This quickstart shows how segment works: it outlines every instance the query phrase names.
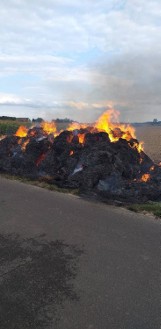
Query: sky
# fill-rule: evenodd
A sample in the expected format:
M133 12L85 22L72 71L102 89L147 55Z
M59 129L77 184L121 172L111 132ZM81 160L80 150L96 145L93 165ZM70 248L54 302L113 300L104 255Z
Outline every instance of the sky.
M82 122L94 122L102 112L109 108L113 108L120 111L120 121L135 122L151 121L155 118L161 121L161 0L155 0L13 0L0 0L0 115L35 118L41 117L47 120L65 117Z

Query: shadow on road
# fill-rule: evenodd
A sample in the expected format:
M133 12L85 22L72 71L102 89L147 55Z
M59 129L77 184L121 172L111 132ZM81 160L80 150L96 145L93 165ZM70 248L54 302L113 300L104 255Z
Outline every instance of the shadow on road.
M45 237L41 236L37 238L25 239L24 240L17 236L10 235L4 236L0 235L0 265L1 263L0 273L0 329L35 329L47 328L55 324L59 321L57 313L57 308L63 305L64 301L68 300L76 302L80 299L74 288L74 279L76 278L80 256L82 252L76 246L68 245L61 241L46 241Z

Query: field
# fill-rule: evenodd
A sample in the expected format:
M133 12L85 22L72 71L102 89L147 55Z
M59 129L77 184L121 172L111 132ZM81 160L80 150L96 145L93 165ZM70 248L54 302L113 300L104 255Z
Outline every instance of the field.
M144 150L147 155L156 163L159 163L161 160L161 126L152 126L148 125L150 126L140 126L136 128L136 131L137 139L144 142Z
M0 120L0 136L3 135L9 135L14 134L17 130L19 126L23 125L28 127L32 124L29 122L23 122L6 120L4 121L5 120Z

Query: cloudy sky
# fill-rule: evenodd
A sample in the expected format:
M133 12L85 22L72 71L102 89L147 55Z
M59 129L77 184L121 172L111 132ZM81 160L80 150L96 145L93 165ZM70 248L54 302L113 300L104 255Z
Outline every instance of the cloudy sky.
M81 121L94 121L106 108L113 107L120 111L120 119L127 122L152 120L156 118L161 119L161 0L0 0L0 115L4 115L33 118L40 117L47 119L68 117Z

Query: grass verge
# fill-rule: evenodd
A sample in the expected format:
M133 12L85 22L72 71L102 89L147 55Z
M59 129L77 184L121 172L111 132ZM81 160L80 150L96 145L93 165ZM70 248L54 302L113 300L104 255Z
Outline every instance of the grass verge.
M148 202L150 203L142 204L133 204L127 207L130 210L136 212L150 213L156 216L157 217L161 218L161 202Z
M79 190L80 189L75 189L61 188L56 185L52 184L50 184L44 181L32 180L25 178L20 177L7 174L2 174L1 172L0 176L10 180L16 180L20 182L35 186L39 186L38 187L47 189L51 191L54 191L62 193L68 193L74 195L80 195ZM137 212L140 213L138 212L146 213L144 214L150 213L157 217L157 218L161 218L161 202L147 202L149 203L141 204L132 204L127 206L125 205L126 208L131 211Z
M47 189L51 191L54 191L62 193L69 193L75 195L79 195L79 190L77 189L61 188L56 185L47 183L47 182L39 180L32 180L25 178L24 178L17 176L6 174L0 174L0 177L3 177L10 180L16 180L20 182L35 186L39 186L38 187Z

